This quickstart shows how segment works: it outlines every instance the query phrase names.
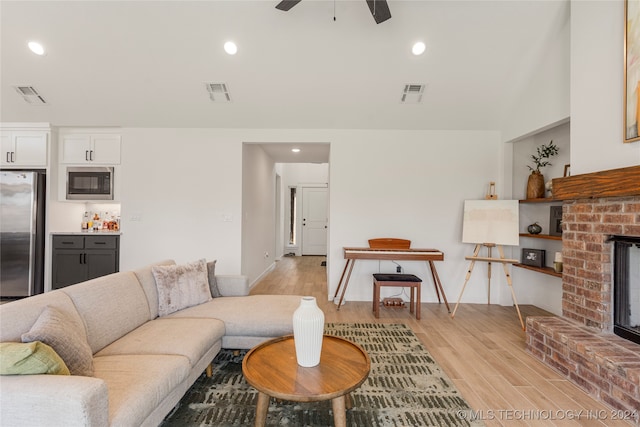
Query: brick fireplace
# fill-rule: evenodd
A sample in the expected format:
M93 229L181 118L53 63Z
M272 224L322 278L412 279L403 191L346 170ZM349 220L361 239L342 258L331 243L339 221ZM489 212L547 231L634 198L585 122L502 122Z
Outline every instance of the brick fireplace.
M640 166L558 179L553 181L554 197L563 200L563 278L562 317L528 317L527 322L527 346L531 354L558 371L593 397L606 403L617 410L638 411L640 407L640 345L613 335L613 266L613 244L607 240L613 235L640 236Z

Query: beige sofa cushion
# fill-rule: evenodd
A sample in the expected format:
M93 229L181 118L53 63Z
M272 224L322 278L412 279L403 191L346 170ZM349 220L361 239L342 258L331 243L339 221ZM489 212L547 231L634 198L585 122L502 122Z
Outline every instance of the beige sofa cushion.
M216 318L224 321L227 336L276 337L293 333L292 320L293 313L300 305L301 296L281 295L250 295L252 296L215 298L209 302L171 314L169 318L183 317L202 318Z
M109 344L146 322L149 318L149 308L145 294L133 272L121 272L101 277L61 289L71 297L86 326L88 342L94 354Z
M168 318L158 318L143 325L106 347L96 354L96 357L111 355L138 354L173 355L181 355L188 358L193 367L215 343L221 340L225 332L224 322L216 319Z
M163 400L167 396L182 385L189 375L190 367L189 360L185 356L162 355L114 355L94 358L95 377L103 379L107 385L109 400L109 421L111 426L139 426Z
M83 320L79 315L72 301L69 296L60 290L56 290L42 294L0 305L0 342L8 342L6 341L20 342L22 334L29 331L39 317L46 306L50 306L58 308L68 313L75 323L83 329L85 328Z
M108 426L108 413L109 399L106 385L103 380L94 377L49 375L31 375L29 376L4 376L0 381L1 394L0 401L0 424L4 427L44 427L81 426L104 427Z

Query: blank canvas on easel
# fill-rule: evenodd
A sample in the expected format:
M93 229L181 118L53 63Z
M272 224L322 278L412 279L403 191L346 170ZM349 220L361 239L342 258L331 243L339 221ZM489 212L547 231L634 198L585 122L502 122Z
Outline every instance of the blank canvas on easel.
M464 206L463 234L462 239L463 243L472 243L479 244L492 243L498 245L519 246L519 204L517 200L466 200Z

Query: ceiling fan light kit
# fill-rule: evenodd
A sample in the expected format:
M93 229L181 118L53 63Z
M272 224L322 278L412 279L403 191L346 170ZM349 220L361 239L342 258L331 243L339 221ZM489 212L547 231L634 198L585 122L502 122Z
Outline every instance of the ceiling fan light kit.
M391 18L390 10L386 0L365 0L376 23L379 24ZM288 11L302 0L283 0L276 5L276 9L284 11ZM334 18L335 21L335 15Z

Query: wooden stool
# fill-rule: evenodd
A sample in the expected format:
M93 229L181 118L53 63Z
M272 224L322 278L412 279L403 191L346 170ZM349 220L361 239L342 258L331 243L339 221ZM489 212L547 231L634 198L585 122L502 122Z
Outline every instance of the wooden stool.
M374 317L379 318L380 294L380 287L384 286L401 287L410 287L410 313L413 313L415 308L416 319L420 320L421 287L422 280L418 277L412 274L382 274L378 273L373 275L374 280L373 307ZM413 296L415 292L417 295Z

